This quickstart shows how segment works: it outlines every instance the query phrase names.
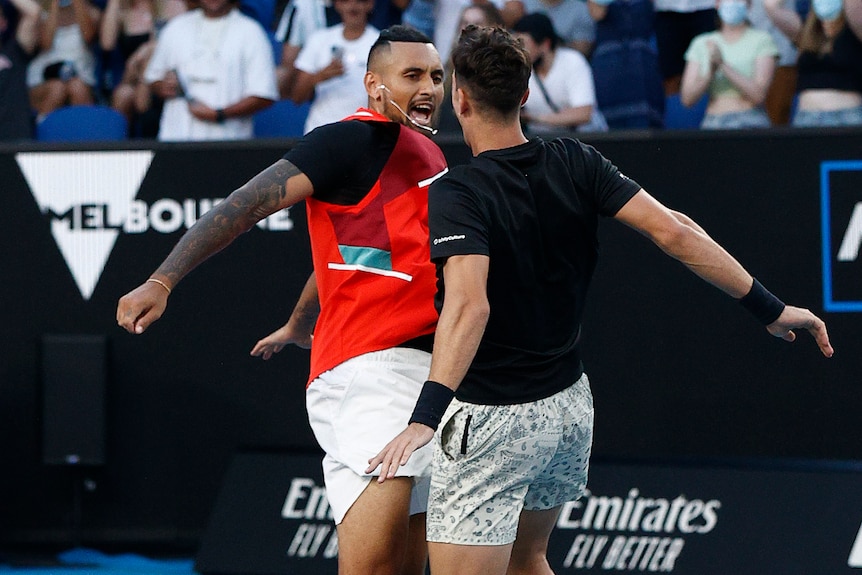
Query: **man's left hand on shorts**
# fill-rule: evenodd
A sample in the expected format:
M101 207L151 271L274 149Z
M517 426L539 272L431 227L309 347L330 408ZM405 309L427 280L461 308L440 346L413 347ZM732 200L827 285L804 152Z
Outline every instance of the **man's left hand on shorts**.
M369 466L364 473L371 474L380 466L378 482L383 483L386 479L395 477L398 467L407 463L413 452L429 443L433 437L435 432L432 428L420 423L412 423L402 432L385 446L383 450L374 457L369 460Z

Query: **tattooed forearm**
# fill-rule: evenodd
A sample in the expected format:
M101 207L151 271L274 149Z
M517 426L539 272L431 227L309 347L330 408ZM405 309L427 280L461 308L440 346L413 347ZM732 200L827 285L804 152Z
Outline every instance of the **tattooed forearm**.
M320 305L315 273L312 273L304 287L289 320L289 325L298 333L308 334L312 333L320 311Z
M256 219L248 226L254 225L258 221L285 207L285 201L287 197L287 181L292 177L301 173L292 163L285 160L281 160L259 174L243 187L232 195L237 195L236 201L238 206L247 204L251 209L251 217Z
M287 195L287 181L301 172L287 160L280 160L260 173L205 214L186 232L156 272L156 275L165 276L173 286L198 265L227 246L240 235L271 214L292 204Z

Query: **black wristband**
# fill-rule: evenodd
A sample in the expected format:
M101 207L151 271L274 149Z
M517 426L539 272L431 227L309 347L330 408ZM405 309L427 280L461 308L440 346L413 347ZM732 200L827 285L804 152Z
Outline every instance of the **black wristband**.
M424 381L424 383L412 414L409 423L421 423L436 430L442 418L454 395L454 391L447 386L431 380Z
M749 292L738 301L741 305L755 316L755 318L765 325L773 323L781 314L786 306L782 301L770 292L755 278L752 286Z
M225 110L223 109L217 109L216 112L216 123L221 124L225 123L226 117Z

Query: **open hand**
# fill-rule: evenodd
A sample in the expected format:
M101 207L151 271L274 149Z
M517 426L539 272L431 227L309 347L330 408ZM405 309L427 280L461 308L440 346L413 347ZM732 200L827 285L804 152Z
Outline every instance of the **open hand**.
M832 357L834 351L830 343L825 323L818 317L808 310L787 305L777 320L767 326L769 333L790 342L795 341L796 337L793 329L806 329L814 338L824 356Z
M286 324L280 328L257 342L249 354L256 357L262 356L262 359L267 360L275 353L280 352L286 345L293 344L304 349L310 349L313 336L310 334L298 334L293 331L290 326Z
M364 473L371 474L380 466L378 482L382 483L387 479L395 477L398 467L407 463L412 453L430 442L434 435L434 430L426 425L418 423L413 423L386 445L382 451L369 460L369 465Z

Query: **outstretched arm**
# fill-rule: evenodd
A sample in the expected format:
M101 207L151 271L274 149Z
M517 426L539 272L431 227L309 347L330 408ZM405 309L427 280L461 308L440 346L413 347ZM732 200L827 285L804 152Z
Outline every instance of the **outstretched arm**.
M164 261L148 280L118 300L117 323L131 333L141 334L164 313L169 293L183 277L208 258L221 250L259 221L277 211L290 206L311 195L313 188L311 181L287 160L280 160L260 173L209 211L186 232Z
M688 217L667 208L642 189L616 214L616 218L649 238L666 253L678 260L698 276L735 298L740 299L755 294L757 285L753 277L727 252ZM794 329L805 329L811 333L824 355L831 358L833 352L824 322L808 310L786 305L777 318L765 327L773 335L792 342L795 338Z
M417 413L423 410L423 398L428 390L437 394L449 390L449 398L459 386L477 351L487 323L490 311L487 295L487 280L490 260L487 256L475 255L449 257L443 269L446 292L435 335L430 373L411 420L417 419ZM366 473L371 473L380 465L379 483L394 477L398 467L407 463L413 452L428 443L432 438L436 427L414 421L376 456L370 460ZM438 415L443 416L439 409L433 409Z
M313 272L308 279L301 293L298 301L287 323L277 330L257 342L250 353L253 357L261 356L266 361L275 353L279 353L287 344L294 344L301 348L308 349L312 346L313 330L320 311L320 306L315 274Z

